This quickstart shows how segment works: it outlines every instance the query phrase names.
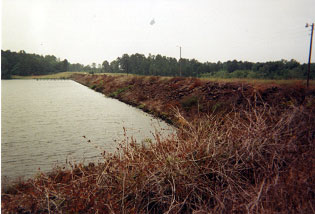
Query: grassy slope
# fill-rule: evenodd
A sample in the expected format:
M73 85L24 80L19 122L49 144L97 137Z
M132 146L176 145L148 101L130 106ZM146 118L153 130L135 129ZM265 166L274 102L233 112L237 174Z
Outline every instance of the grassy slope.
M53 74L43 75L24 76L14 75L12 77L12 79L68 79L74 74L87 74L87 72L73 72L67 71L69 72L62 72ZM117 76L126 75L127 77L127 74L121 73L96 73L94 74L95 76L100 75L104 75ZM128 75L131 76L137 76L135 75Z
M80 72L60 72L62 73L58 73L46 75L42 75L28 76L20 76L14 75L13 74L12 79L69 79L73 74L78 73Z
M306 80L274 80L252 79L244 79L231 78L227 79L219 78L200 78L203 80L215 82L228 83L234 82L238 83L242 83L258 85L306 85ZM68 79L74 74L87 74L87 72L63 72L59 73L46 75L24 76L13 75L11 79ZM95 73L94 76L100 75L117 76L139 76L137 75L131 74L127 75L126 73ZM315 87L315 80L310 80L310 85L311 87ZM174 77L172 77L160 77L160 79L170 79Z
M259 96L259 102L265 102L280 109L286 108L291 105L299 105L302 103L314 104L313 96L315 87L311 86L311 90L306 90L302 83L297 81L293 82L270 83L256 82L253 83L232 81L233 82L217 81L213 82L208 80L189 78L152 77L130 76L86 75L74 75L73 78L77 81L97 91L143 109L162 118L171 120L175 122L173 117L175 108L180 109L180 113L188 119L194 119L200 113L208 113L230 110L233 108L242 108Z
M314 167L315 94L314 90L307 90L301 85L282 86L268 85L252 85L241 83L225 83L204 81L188 78L173 78L76 75L72 78L98 91L149 111L163 118L172 120L179 128L177 135L162 142L157 134L156 142L148 146L139 145L132 141L122 142L116 154L104 154L104 163L99 165L90 164L89 166L75 165L69 170L56 170L50 175L43 174L34 179L21 183L2 194L2 207L4 211L42 213L56 212L107 213L233 213L312 213L314 201Z
M223 82L237 82L242 83L240 82L256 85L263 85L261 84L268 85L306 85L306 80L293 79L289 80L280 80L262 79L252 79L240 78L242 79L234 78L230 78L226 79L220 78L202 78L202 79L210 81ZM310 80L309 83L311 87L315 87L315 80Z

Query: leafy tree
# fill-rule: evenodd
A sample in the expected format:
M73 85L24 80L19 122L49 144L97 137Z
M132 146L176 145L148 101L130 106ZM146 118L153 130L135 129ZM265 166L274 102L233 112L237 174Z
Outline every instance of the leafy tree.
M66 59L60 62L55 56L49 55L45 56L41 56L36 54L29 54L24 51L14 52L8 51L10 50L5 51L1 50L2 64L2 71L1 78L9 78L13 75L19 75L23 76L30 75L39 75L67 71L70 65Z
M121 72L120 68L120 64L119 62L120 60L119 56L118 58L110 63L110 71L114 73L119 73Z
M103 72L107 73L111 72L110 66L109 62L105 60L104 62L103 60L102 67Z
M94 72L96 72L96 63L94 61L91 65L93 73Z
M130 71L130 65L129 56L128 54L124 54L120 60L120 65L123 70L124 73L128 73L126 74L128 75Z
M2 56L1 63L1 78L4 79L10 79L11 77L11 73L9 69L9 66L7 58L4 56Z

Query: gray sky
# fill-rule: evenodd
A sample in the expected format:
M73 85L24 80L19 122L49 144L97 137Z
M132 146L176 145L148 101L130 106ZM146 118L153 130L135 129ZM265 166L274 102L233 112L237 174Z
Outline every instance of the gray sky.
M301 62L307 62L310 38L310 27L305 29L305 24L315 22L315 0L110 0L2 0L2 49L15 51L24 50L28 53L46 54L52 54L62 59L66 58L72 63L92 64L92 62L101 63L105 60L111 61L125 53L158 54L179 58L179 46L182 46L182 57L190 59L194 58L202 62L208 61L213 62L230 60L265 61L285 59L289 60L293 58ZM311 61L315 61L315 55Z

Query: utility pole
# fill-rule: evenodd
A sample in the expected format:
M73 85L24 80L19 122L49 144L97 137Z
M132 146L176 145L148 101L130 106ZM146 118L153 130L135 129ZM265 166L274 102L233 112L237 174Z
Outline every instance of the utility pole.
M176 46L180 48L180 52L179 65L179 73L181 77L181 48L183 47L180 46Z
M310 26L312 27L311 32L310 47L309 53L308 68L307 83L307 89L309 86L309 78L310 76L311 62L312 46L313 36L314 27L314 23L313 23L310 25L307 23L305 27L306 27L306 28Z

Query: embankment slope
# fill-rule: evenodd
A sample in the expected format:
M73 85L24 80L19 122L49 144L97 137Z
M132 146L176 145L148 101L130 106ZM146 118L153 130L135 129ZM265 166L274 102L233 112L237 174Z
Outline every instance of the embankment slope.
M199 79L121 76L89 75L75 74L72 79L97 91L143 109L175 124L178 128L177 134L163 141L157 135L154 143L144 146L131 141L126 144L122 143L115 154L104 154L104 162L97 165L84 166L80 164L71 166L70 170L58 169L49 174L42 174L33 179L23 182L2 193L2 212L7 213L220 213L314 213L315 195L314 189L315 177L315 130L315 89L308 90L300 85L279 86L275 85L253 85L241 83L225 83L205 81Z
M111 97L116 98L124 102L140 108L164 119L175 122L174 110L178 109L185 118L192 120L196 118L201 114L206 114L230 111L240 109L245 109L250 105L260 105L267 104L280 111L287 108L291 105L299 106L302 105L306 106L310 109L314 109L315 89L308 90L300 84L281 85L261 84L252 85L247 83L227 82L216 82L192 78L181 78L177 77L173 78L153 77L129 76L89 75L74 74L72 79L99 92Z

